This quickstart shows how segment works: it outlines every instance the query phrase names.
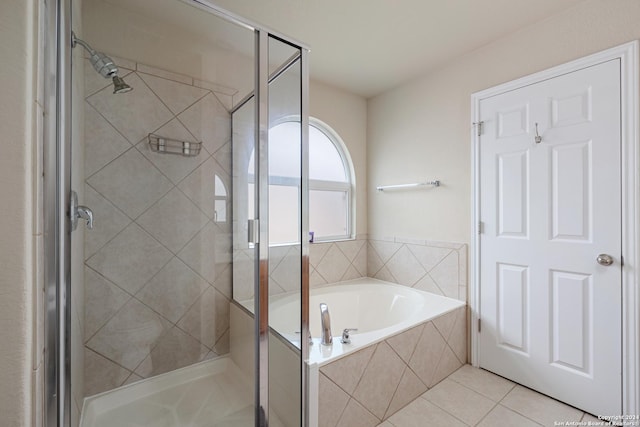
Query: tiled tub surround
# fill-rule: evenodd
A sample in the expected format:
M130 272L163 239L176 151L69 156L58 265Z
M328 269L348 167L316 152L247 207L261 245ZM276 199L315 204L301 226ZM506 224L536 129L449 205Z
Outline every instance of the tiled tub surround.
M230 200L226 200L226 223L222 212L216 213L214 199L225 200L221 183L230 195L230 108L232 91L214 92L215 86L117 58L124 80L135 89L130 93L113 95L111 81L98 77L85 60L85 159L86 179L85 196L81 203L91 207L95 216L95 228L86 233L85 248L85 395L91 395L226 353L229 346L229 300L231 296L231 259ZM182 140L204 142L200 155L193 157L153 153L147 143L149 133Z
M367 258L367 276L411 287L436 294L445 296L467 302L467 245L459 243L440 242L401 238L379 238L370 236L368 241Z
M450 312L332 362L319 367L318 427L362 427L375 426L385 420L444 379L466 363L466 307L462 307Z
M323 243L314 243L310 245L310 287L314 288L343 281L367 277L367 244L366 237L358 237L358 239ZM301 258L299 245L283 245L270 247L269 252L269 294L273 296L300 290L300 268ZM236 301L243 302L253 298L253 270L254 249L242 249L234 251L234 271L233 296Z
M310 287L313 288L368 276L367 265L367 258L368 248L366 236L357 236L356 240L350 240L322 243L322 242L310 244L310 254L309 258L310 266Z
M383 238L361 235L354 240L310 244L310 287L313 288L362 277L370 277L410 287L467 302L467 245L459 243L430 241L396 237Z

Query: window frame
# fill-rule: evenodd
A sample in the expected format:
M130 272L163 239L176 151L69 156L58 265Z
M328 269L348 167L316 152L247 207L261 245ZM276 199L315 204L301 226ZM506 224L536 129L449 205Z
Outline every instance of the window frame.
M356 208L355 197L355 173L352 161L348 150L344 142L334 129L325 123L318 119L313 117L309 117L309 126L314 127L330 140L335 148L341 160L345 174L346 182L343 182L309 179L309 192L318 191L345 192L347 200L346 219L346 233L341 235L323 236L317 237L314 235L313 243L321 243L338 241L355 240L355 220L356 216L355 212ZM301 186L298 178L270 175L268 185L279 185L284 186L297 187L299 200L301 196ZM294 122L299 123L298 118L291 117L287 117L279 120L270 127L274 127L289 122ZM270 244L272 246L285 246L300 243L298 242L279 242ZM255 184L255 178L254 174L248 173L248 184ZM310 228L310 232L315 231Z
M345 234L339 235L318 237L314 236L314 242L318 243L347 240L353 240L355 237L355 210L356 205L355 200L355 174L352 161L348 150L344 142L337 132L328 125L315 117L309 116L309 126L314 127L327 137L331 141L339 155L342 161L346 178L346 182L341 182L317 180L309 178L309 191L342 191L346 192L347 202L347 213L346 223L347 229ZM314 231L310 223L310 232Z

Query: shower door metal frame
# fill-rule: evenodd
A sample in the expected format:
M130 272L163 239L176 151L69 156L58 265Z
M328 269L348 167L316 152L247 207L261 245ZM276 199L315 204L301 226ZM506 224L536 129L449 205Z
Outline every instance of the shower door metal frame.
M71 427L71 317L70 294L71 246L69 214L69 195L71 191L71 110L72 106L71 89L71 0L56 0L46 4L46 14L42 30L45 35L45 78L46 118L44 126L44 188L43 201L45 232L44 236L46 304L45 325L45 347L44 422L47 427ZM253 31L256 35L256 94L259 100L256 104L257 131L265 163L260 168L258 173L269 174L266 153L268 141L268 40L271 35L300 49L301 55L301 123L302 161L301 237L308 233L308 197L303 190L308 189L308 85L309 72L308 57L309 48L303 44L237 16L205 0L179 0ZM257 268L259 272L257 286L260 297L256 304L257 349L256 366L256 414L256 425L260 427L268 426L268 207L268 179L264 179L263 203L259 203L261 227L259 253ZM301 308L301 325L304 336L308 336L309 258L309 246L305 239L301 239ZM301 425L308 426L307 383L305 364L308 359L309 346L307 340L303 338L301 361Z
M44 90L46 103L43 142L44 184L43 199L44 235L44 255L45 313L37 313L45 316L44 400L45 404L43 417L45 426L68 427L71 421L71 368L70 364L71 344L70 336L71 326L70 287L71 246L69 212L69 197L71 186L71 0L57 0L45 4L44 28L39 29L45 34Z
M269 206L268 202L269 188L269 168L268 157L269 135L269 84L300 60L300 118L301 166L300 185L301 189L300 208L301 279L301 391L301 426L309 426L307 372L305 364L308 359L309 349L309 243L304 237L309 233L309 178L309 158L308 153L309 129L308 106L309 75L308 50L281 37L264 31L256 30L256 89L254 93L255 98L256 130L255 140L257 191L256 205L259 223L259 236L256 271L255 277L259 279L255 282L254 295L258 295L254 303L254 318L257 334L255 339L258 356L256 360L255 370L258 383L256 390L256 422L259 427L268 426L269 410L269 323L268 318L269 296ZM272 38L299 49L299 55L294 55L273 73L269 75L269 41ZM238 105L243 105L251 96L251 94Z

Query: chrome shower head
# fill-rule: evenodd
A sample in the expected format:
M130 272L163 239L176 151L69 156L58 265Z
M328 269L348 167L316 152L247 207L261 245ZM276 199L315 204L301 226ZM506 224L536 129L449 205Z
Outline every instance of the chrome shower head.
M119 70L111 58L104 54L100 52L92 52L89 60L94 69L104 78L112 78L113 76L117 76Z
M129 92L133 90L133 88L126 83L123 79L116 75L112 77L114 88L113 94L117 94Z
M78 44L85 48L89 52L90 56L89 60L94 69L104 78L110 78L113 80L114 88L114 94L125 93L134 89L125 83L123 79L118 76L118 67L110 57L103 53L95 51L89 44L75 36L75 33L72 32L72 47L74 47Z

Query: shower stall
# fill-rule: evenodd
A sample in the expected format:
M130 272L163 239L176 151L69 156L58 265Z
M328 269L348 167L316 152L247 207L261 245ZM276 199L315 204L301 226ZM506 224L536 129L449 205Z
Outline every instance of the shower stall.
M45 272L48 298L46 310L46 426L68 427L156 425L179 426L295 426L307 424L305 361L308 353L308 152L308 50L304 45L233 15L204 0L61 0L48 5L47 91L50 102L45 134ZM296 294L297 302L289 320L298 335L285 338L269 327L269 303ZM271 132L270 128L285 123L287 132Z

